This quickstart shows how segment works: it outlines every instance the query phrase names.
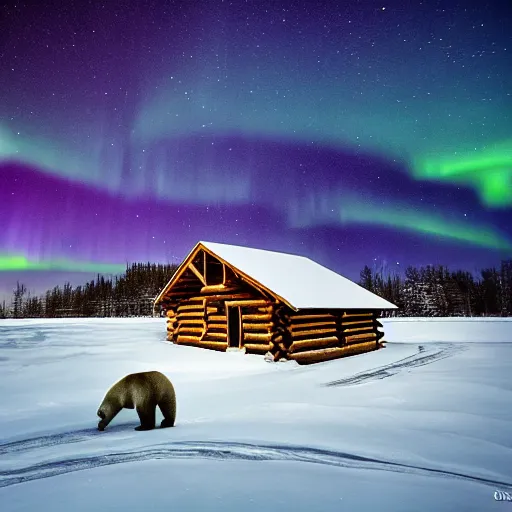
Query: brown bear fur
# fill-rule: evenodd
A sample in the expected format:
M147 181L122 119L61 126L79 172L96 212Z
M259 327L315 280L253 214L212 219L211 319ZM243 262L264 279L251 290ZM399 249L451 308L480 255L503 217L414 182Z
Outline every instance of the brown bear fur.
M176 414L176 399L174 387L168 378L158 371L151 371L127 375L111 387L105 396L98 410L97 414L101 419L98 424L98 430L103 431L116 415L124 408L131 409L135 408L139 416L141 424L134 430L150 430L155 428L156 418L156 408L157 404L165 418L161 423L161 428L174 426Z

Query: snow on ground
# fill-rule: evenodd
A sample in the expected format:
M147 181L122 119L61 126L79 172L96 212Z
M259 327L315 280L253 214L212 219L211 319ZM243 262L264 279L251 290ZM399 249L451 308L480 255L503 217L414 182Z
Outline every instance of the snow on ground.
M495 490L512 490L512 321L384 319L387 344L384 350L309 366L299 366L294 363L266 363L261 356L213 352L165 342L165 319L59 319L55 320L5 320L0 322L0 506L1 511L29 511L152 510L208 511L343 510L466 510L501 510L508 505L494 500ZM97 432L96 410L108 388L124 374L154 369L162 371L174 382L179 403L176 428L135 433L138 418L134 410L123 410L104 432Z

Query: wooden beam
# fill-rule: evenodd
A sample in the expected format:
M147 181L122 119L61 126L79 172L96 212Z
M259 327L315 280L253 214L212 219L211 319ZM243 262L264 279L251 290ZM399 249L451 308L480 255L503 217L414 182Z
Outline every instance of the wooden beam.
M243 329L247 331L261 331L265 332L269 331L273 328L273 324L274 323L271 322L267 323L243 323Z
M200 317L195 318L188 318L179 320L179 324L182 325L189 325L200 324L204 324L204 321L202 317Z
M245 314L247 315L242 315L242 321L259 321L263 322L272 320L272 315L270 314Z
M224 322L224 324L227 320L227 319L226 315L209 315L208 318L209 321L216 322Z
M196 327L183 326L179 326L177 330L179 335L180 334L190 334L197 333L201 334L204 330L204 328Z
M189 255L180 265L172 277L160 293L155 300L155 304L160 303L165 297L174 284L178 281L181 276L187 269L188 263L193 261L194 258L202 247L199 242L194 248Z
M352 321L344 322L341 323L342 328L347 327L349 327L361 325L368 325L372 326L374 322L373 321L372 319L367 319L369 320Z
M298 340L296 341L294 340L289 349L290 353L298 352L302 350L312 350L319 349L331 346L340 342L336 336L331 336L329 337L320 338L314 339Z
M269 301L265 300L253 299L243 300L239 299L239 300L234 299L232 300L227 300L226 302L226 306L240 306L244 307L259 306L263 306L267 305Z
M198 338L187 336L178 336L178 344L184 345L188 345L197 347L202 348L214 350L225 351L227 347L227 342L217 341L202 341Z
M201 282L202 284L206 286L205 278L203 276L195 266L193 263L189 263L189 268Z
M243 346L245 347L248 352L263 353L269 352L271 350L272 346L270 343L266 344L262 343L263 344L249 344L245 343Z
M322 322L311 323L307 323L301 324L295 323L290 326L290 330L293 332L304 330L310 327L314 329L327 328L331 328L335 330L336 328L336 323L333 319L332 321Z
M326 322L335 321L335 316L328 314L307 314L303 315L290 315L289 318L292 323L301 321L305 320L309 320L312 322Z
M203 311L191 311L193 312L189 312L179 313L177 316L178 321L183 318L189 317L188 318L196 317L202 319L204 318Z
M226 293L231 292L235 292L241 288L238 286L227 286L223 284L219 284L217 285L206 285L200 289L201 293L220 292L224 292Z
M176 341L178 344L185 343L197 343L197 344L201 342L201 338L198 336L193 336L181 335L181 334L177 336Z
M212 323L208 323L207 326L208 330L213 329L219 329L226 330L227 326L227 324L226 323L220 324Z
M244 341L270 341L272 336L272 333L249 333L245 332L243 336Z
M227 340L227 333L223 332L213 332L207 331L205 336L210 337L208 338L218 339Z
M322 335L336 335L336 330L335 326L324 329L319 329L300 331L293 331L291 336L295 339L302 337L312 338L317 336L322 338Z
M204 305L200 304L194 304L192 305L183 305L178 307L178 315L181 311L200 310L204 310Z
M344 337L344 341L348 344L361 343L372 340L376 340L377 339L377 335L374 331L373 333L363 334L348 336Z
M373 317L374 315L374 313L359 313L353 312L355 313L350 313L344 312L342 316L342 318L364 317Z
M204 273L203 271L205 286L207 282L207 255L205 250L203 250L203 259Z
M370 342L368 343L364 343L338 348L329 348L288 354L288 358L296 361L300 364L307 364L330 360L360 353L368 352L376 349L377 347L376 342Z
M355 327L352 329L343 329L343 334L349 333L355 334L359 333L362 334L366 332L375 332L376 327L373 327L373 325L369 325L368 327Z

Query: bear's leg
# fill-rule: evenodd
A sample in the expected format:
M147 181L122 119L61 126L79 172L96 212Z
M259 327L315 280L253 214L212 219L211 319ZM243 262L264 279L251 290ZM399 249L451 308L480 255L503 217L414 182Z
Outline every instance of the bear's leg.
M134 429L138 431L143 431L150 430L155 428L156 418L156 405L148 403L141 406L137 406L136 409L140 419L141 425Z
M176 401L174 396L170 397L166 397L161 400L158 405L164 417L161 423L161 428L173 427L175 423L176 409Z

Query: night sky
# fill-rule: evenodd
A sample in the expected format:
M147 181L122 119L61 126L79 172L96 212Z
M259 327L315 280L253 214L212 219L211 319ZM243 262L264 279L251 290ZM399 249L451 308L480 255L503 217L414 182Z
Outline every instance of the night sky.
M199 239L303 254L355 280L364 264L395 271L410 265L441 264L474 271L512 256L512 3L505 1L255 1L167 1L159 0L104 2L83 0L16 2L9 0L0 9L0 289L10 289L18 278L32 288L52 287L69 279L78 285L95 272L117 273L132 261L180 262Z

